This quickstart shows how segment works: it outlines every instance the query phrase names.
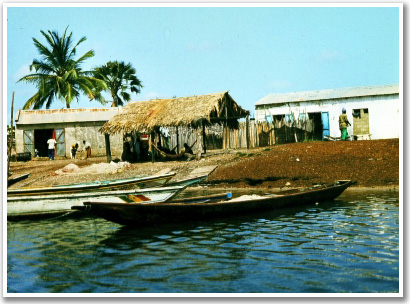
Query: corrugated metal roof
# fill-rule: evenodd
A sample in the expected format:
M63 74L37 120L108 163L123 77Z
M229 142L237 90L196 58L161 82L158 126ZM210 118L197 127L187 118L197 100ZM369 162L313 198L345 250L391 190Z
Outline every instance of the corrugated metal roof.
M92 108L58 109L36 110L19 110L16 116L16 125L38 124L57 123L82 122L95 122L100 121L104 122L110 120L116 113L117 115L122 108L114 107L109 108Z
M307 91L284 93L280 93L270 94L255 103L255 105L261 105L282 103L324 100L359 97L370 96L386 95L399 94L399 87L398 83L393 85L369 86L349 88L334 89L314 91Z

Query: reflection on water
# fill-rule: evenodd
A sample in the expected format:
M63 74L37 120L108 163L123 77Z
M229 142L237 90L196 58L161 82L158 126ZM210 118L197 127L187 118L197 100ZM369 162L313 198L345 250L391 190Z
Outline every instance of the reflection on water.
M368 192L348 191L333 202L242 216L229 219L132 229L91 217L76 219L67 218L51 220L16 222L7 222L7 289L9 293L186 293L350 293L399 292L399 196L397 192Z

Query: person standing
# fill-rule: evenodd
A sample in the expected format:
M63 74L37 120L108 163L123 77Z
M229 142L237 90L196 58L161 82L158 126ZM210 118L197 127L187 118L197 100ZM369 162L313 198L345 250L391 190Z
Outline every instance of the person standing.
M78 146L78 142L77 142L71 145L71 159L75 159L76 157L76 153L78 149L79 145Z
M86 158L91 158L91 147L90 143L84 140L83 139L84 148L86 151Z
M350 123L348 120L346 113L346 109L344 108L342 109L342 113L339 117L339 126L341 133L341 140L346 140L348 135L347 131L347 127L352 125Z
M50 138L47 142L48 146L48 152L49 160L54 160L54 151L56 142L54 138Z
M138 161L140 160L141 154L141 140L139 136L135 139L133 147L133 152L135 156L135 160Z

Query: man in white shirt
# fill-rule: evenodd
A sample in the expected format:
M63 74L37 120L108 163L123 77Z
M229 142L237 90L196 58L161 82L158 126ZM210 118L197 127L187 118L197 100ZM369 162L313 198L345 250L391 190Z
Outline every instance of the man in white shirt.
M86 158L90 158L91 156L91 144L88 142L84 140L83 139L84 149L86 152Z
M48 152L49 160L54 160L54 150L56 142L54 138L50 138L47 142L48 146Z

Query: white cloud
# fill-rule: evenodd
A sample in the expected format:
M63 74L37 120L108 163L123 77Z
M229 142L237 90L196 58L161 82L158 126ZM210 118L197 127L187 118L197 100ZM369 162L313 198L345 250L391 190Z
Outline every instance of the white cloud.
M13 73L12 79L15 83L16 82L21 78L24 76L29 75L27 74L33 73L31 72L29 67L31 63L29 64L21 66L14 74Z

